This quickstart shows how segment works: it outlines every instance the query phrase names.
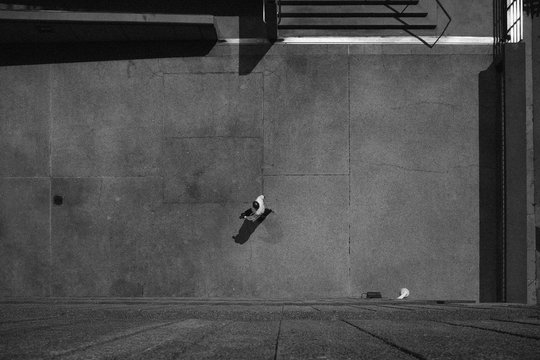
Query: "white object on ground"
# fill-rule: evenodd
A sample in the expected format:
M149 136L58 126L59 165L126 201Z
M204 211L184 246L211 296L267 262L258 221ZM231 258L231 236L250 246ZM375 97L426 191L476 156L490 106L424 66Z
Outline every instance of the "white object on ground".
M410 294L409 290L406 288L402 288L400 291L401 295L396 299L402 299L407 298Z
M265 211L264 201L264 195L259 195L255 201L259 203L259 208L256 210L255 215L258 216L262 215Z

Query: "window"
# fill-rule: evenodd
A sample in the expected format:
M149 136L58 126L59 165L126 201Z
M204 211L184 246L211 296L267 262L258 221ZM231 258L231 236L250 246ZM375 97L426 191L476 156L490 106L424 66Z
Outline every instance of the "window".
M523 23L522 19L523 9L523 0L506 0L506 38L507 42L511 43L515 43L520 42L523 38Z

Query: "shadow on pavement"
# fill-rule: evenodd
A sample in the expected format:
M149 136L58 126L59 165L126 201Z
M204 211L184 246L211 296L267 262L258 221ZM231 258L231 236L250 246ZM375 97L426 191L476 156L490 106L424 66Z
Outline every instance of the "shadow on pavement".
M255 221L244 220L242 225L238 232L238 234L233 236L234 241L239 244L243 244L247 242L252 234L256 229L266 218L273 211L270 209L266 209L263 215L259 216L261 217Z

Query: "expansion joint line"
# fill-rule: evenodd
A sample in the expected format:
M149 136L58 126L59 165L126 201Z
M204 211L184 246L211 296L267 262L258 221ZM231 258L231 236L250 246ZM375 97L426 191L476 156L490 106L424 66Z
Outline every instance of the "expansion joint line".
M260 171L261 177L261 194L265 194L264 172L265 162L265 130L264 132L265 124L265 77L264 73L261 74L262 82L262 86L261 109L261 133L262 141L261 139L262 144L261 149L261 167Z
M24 327L19 329L23 331L26 334L37 331L48 329L53 329L65 327L83 323L87 322L89 320L77 320L79 321L75 321L61 324L47 325L43 325L31 327ZM8 330L0 331L0 336L5 335L9 335L13 330L9 329L11 330ZM53 317L54 319L58 319L58 317Z
M381 304L375 304L375 306L383 307L386 308L390 308L402 310L413 311L417 311L417 309L404 307L400 306L385 305Z
M37 321L53 319L57 319L59 317L55 316L50 316L52 317L46 317L34 318L15 320L1 321L0 324L1 325L19 323L26 322Z
M49 286L48 288L49 296L53 296L53 289L52 285L53 279L53 242L52 235L53 233L52 208L53 166L52 168L53 146L53 103L52 74L53 68L51 64L48 67L48 106L49 146L49 164L48 162L49 170L49 193L48 202L49 206L48 210L49 224L49 260Z
M347 46L347 85L348 119L348 217L347 221L348 229L348 271L347 275L348 281L347 281L349 297L352 295L351 263L351 214L351 147L351 65L350 50L350 46Z
M505 319L491 318L490 320L502 322L512 323L519 324L536 326L540 326L540 324L536 323L532 323L523 321L507 320Z
M115 336L110 338L102 341L88 343L78 347L65 350L64 351L54 352L49 355L53 358L56 358L67 355L75 353L84 351L93 347L99 346L123 339L146 332L156 329L165 327L173 324L177 321L173 321L142 329L125 335Z
M528 335L520 334L511 332L494 329L491 329L472 325L464 324L459 324L448 322L437 320L431 320L431 321L457 327L462 327L475 329L493 332L506 335L510 335L528 339L540 340L540 336Z
M221 326L209 332L202 335L193 341L189 342L187 346L183 347L182 351L178 352L177 355L180 355L186 353L191 346L197 345L207 338L213 335L224 328L231 325L234 322L226 322ZM148 353L155 350L167 345L170 344L176 340L171 340L164 343L160 343L155 346L145 350L144 353Z
M284 305L282 305L281 310L281 314L279 323L278 332L276 339L275 347L274 360L277 360L278 351L280 334L281 332L282 321L283 319Z
M377 312L377 310L369 308L367 308L363 306L355 304L351 304L347 306L355 307L359 308L363 310L367 310L373 312Z
M360 331L378 339L382 341L386 344L417 359L423 360L427 360L427 358L417 353L406 348L400 346L392 342L385 338L378 335L372 333L346 320L342 319L341 320L341 321L355 328Z

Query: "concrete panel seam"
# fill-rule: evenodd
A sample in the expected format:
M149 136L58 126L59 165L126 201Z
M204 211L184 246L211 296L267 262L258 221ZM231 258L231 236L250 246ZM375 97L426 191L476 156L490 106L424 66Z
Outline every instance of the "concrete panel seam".
M394 164L381 163L365 162L361 162L362 164L367 165L379 166L383 166L401 169L407 171L418 172L431 173L444 174L448 174L450 171L462 168L479 168L479 165L474 164L466 165L460 165L451 167L446 170L434 170L414 168L410 168Z
M369 57L391 57L396 56L401 57L405 56L409 58L420 57L425 58L426 56L441 57L449 58L450 57L460 57L464 56L471 57L478 57L485 58L486 56L490 56L490 54L482 54L460 53L437 53L433 54L415 53L407 53L391 53L357 54L352 54L351 56L354 60L359 61L363 61L362 58Z
M323 174L311 173L308 173L304 174L265 174L264 177L282 177L280 176L287 177L293 177L312 176L349 176L349 174Z
M265 187L264 186L264 182L265 156L265 130L264 132L265 126L265 76L264 71L261 76L262 86L261 110L261 134L262 138L261 159L261 194L264 194Z
M239 71L214 71L216 72L208 71L207 72L201 71L202 72L191 71L185 70L187 71L171 72L163 72L159 73L163 75L160 76L167 75L198 75L219 74L232 74L237 75ZM264 72L260 71L253 71L249 74L264 74Z
M176 354L179 355L184 353L188 350L188 346L193 346L198 344L202 341L206 339L206 338L215 334L219 331L226 327L231 325L233 323L231 322L227 322L220 326L218 327L212 331L203 334L193 341L189 342L186 347L185 347L179 352ZM167 341L163 343L159 343L151 347L144 350L144 353L148 353L155 349L156 349L170 342L168 341Z
M100 179L100 183L98 193L98 205L100 209L101 207L102 192L103 184L103 179Z
M163 178L163 176L157 175L143 175L139 176L55 176L51 178L54 179L143 179L150 178L159 179Z
M283 317L284 306L282 304L281 310L280 319L278 327L278 333L276 339L274 356L273 360L277 360L278 353L279 347L279 340L281 332L282 323Z
M20 328L20 330L24 331L25 334L38 331L56 329L71 326L86 323L89 321L87 320L77 320L79 321L74 321L61 324L45 325L40 325ZM5 336L10 334L14 331L11 329L7 329L9 330L1 330L0 332L0 336ZM54 319L59 319L56 317L51 317Z
M413 351L403 347L381 336L377 335L362 328L346 320L342 319L341 320L341 321L355 328L360 331L380 340L386 344L408 355L412 356L417 359L426 360L427 360L427 358Z
M348 282L348 292L350 297L352 290L351 267L351 199L351 79L351 74L350 49L350 45L347 48L348 53L347 57L348 73L347 79L348 105L348 215L349 213L348 222L348 276L347 274Z
M10 324L20 323L24 322L39 321L53 319L58 319L58 317L56 316L50 316L48 317L29 318L28 319L12 320L4 321L0 322L1 325Z
M75 348L68 349L63 351L55 351L50 354L55 357L63 356L71 354L89 349L89 348L105 344L110 343L114 341L122 339L145 332L159 328L165 327L173 324L178 321L173 321L169 322L147 327L143 329L130 333L117 336L113 336L110 338L99 341L87 343Z
M166 138L171 139L212 139L216 138L218 139L222 138L231 139L261 139L261 137L259 136L184 136L166 136Z
M348 306L357 307L363 310L367 310L373 312L377 312L377 310L365 307L360 305L355 304L351 304Z
M161 174L165 173L164 172L163 168L165 149L165 126L166 128L165 121L166 123L165 116L166 118L165 111L165 78L162 74L161 79L161 95L160 99L162 102L161 110L162 108L161 115L161 132L162 130L161 139L159 159L159 169ZM165 186L166 188L164 176L161 176L161 199L162 203L165 203ZM161 71L161 62L158 58L158 67L159 71L163 74Z
M538 326L538 324L530 322L513 320L501 319L495 318L491 318L489 319L495 321L500 322L513 323L518 324L529 325Z
M52 177L48 176L14 176L16 177L8 176L2 176L4 177L0 177L1 179L10 180L16 180L33 179L49 179Z
M215 334L226 327L230 326L234 323L229 321L230 322L226 322L221 326L208 333L206 333L201 336L196 340L190 343L189 342L189 346L193 346L198 344L205 339L210 336ZM187 346L185 349L184 347L184 352L188 350Z
M172 201L169 200L161 202L166 205L168 204L189 205L216 205L235 204L233 205L240 204L249 204L253 201L252 200L244 201L239 201L231 200L219 202L220 201L210 202L192 202Z
M399 306L385 305L379 304L375 304L375 306L387 308L391 308L403 310L412 311L417 311L417 309L404 307Z
M53 266L53 262L52 227L52 181L53 173L52 166L53 126L53 117L52 112L53 108L52 99L52 73L53 69L51 63L48 66L48 79L49 87L48 85L49 95L48 102L49 144L49 194L48 198L49 210L49 274L49 296L52 296L52 280L53 276L52 272Z
M510 335L528 339L540 340L540 337L538 336L525 335L511 332L494 329L487 328L478 326L463 324L458 324L450 322L440 321L442 320L427 320L434 322L453 326L460 327L472 328L475 329L498 333L506 335Z

